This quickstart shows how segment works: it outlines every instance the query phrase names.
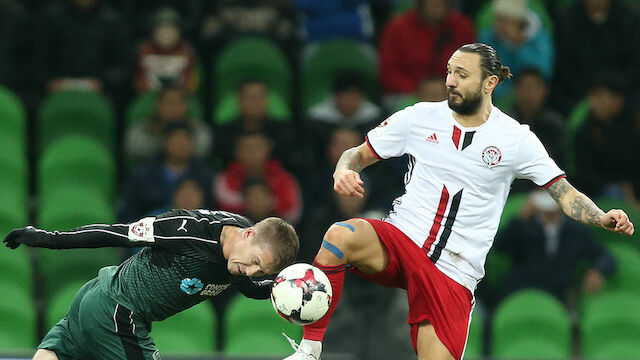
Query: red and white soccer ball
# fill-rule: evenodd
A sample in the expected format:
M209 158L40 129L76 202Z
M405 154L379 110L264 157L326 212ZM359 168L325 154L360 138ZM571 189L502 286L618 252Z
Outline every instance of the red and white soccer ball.
M326 275L319 269L311 265L302 263L298 263L290 266L282 270L275 279L275 283L271 292L271 301L277 313L286 320L290 322L302 325L312 324L324 316L328 310L332 297L332 290L330 282Z

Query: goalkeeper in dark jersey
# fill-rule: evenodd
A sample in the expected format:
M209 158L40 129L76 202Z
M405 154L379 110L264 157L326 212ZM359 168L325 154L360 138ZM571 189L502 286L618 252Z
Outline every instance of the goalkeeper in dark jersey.
M271 285L269 281L255 282L249 278L277 273L295 260L299 247L299 240L293 227L280 218L268 218L255 224L243 216L221 211L197 210L173 210L156 217L148 217L132 224L88 225L68 231L47 231L29 227L14 230L3 240L12 250L21 244L52 249L115 247L143 247L145 248L118 266L105 267L100 270L97 277L84 285L77 293L66 316L51 329L38 347L34 360L100 359L159 360L158 351L150 334L152 321L160 321L220 293L233 283L246 296L258 299L268 299Z

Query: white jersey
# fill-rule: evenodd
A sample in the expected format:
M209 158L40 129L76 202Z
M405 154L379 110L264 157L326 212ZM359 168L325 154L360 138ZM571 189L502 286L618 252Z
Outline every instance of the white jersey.
M405 176L405 194L395 200L392 209L385 220L397 227L427 253L439 270L473 292L484 275L484 263L497 231L501 214L514 178L530 179L539 186L546 187L565 176L563 172L548 155L543 145L527 125L522 125L496 108L492 108L489 118L483 125L470 128L463 127L455 119L447 101L435 103L418 103L394 114L368 133L366 140L374 154L381 159L409 154L408 172Z

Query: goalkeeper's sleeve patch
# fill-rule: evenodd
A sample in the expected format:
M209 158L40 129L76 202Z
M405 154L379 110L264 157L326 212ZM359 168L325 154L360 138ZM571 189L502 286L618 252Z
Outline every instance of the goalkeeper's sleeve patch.
M146 217L137 222L133 223L129 225L128 238L131 241L154 242L154 225L155 217Z

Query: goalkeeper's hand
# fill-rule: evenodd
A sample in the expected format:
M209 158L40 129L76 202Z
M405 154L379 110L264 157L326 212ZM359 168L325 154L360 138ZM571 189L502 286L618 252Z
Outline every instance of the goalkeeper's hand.
M12 249L16 249L20 244L24 244L29 246L33 246L36 240L36 236L35 228L31 226L27 226L27 227L15 229L10 232L4 239L3 241L8 248Z

